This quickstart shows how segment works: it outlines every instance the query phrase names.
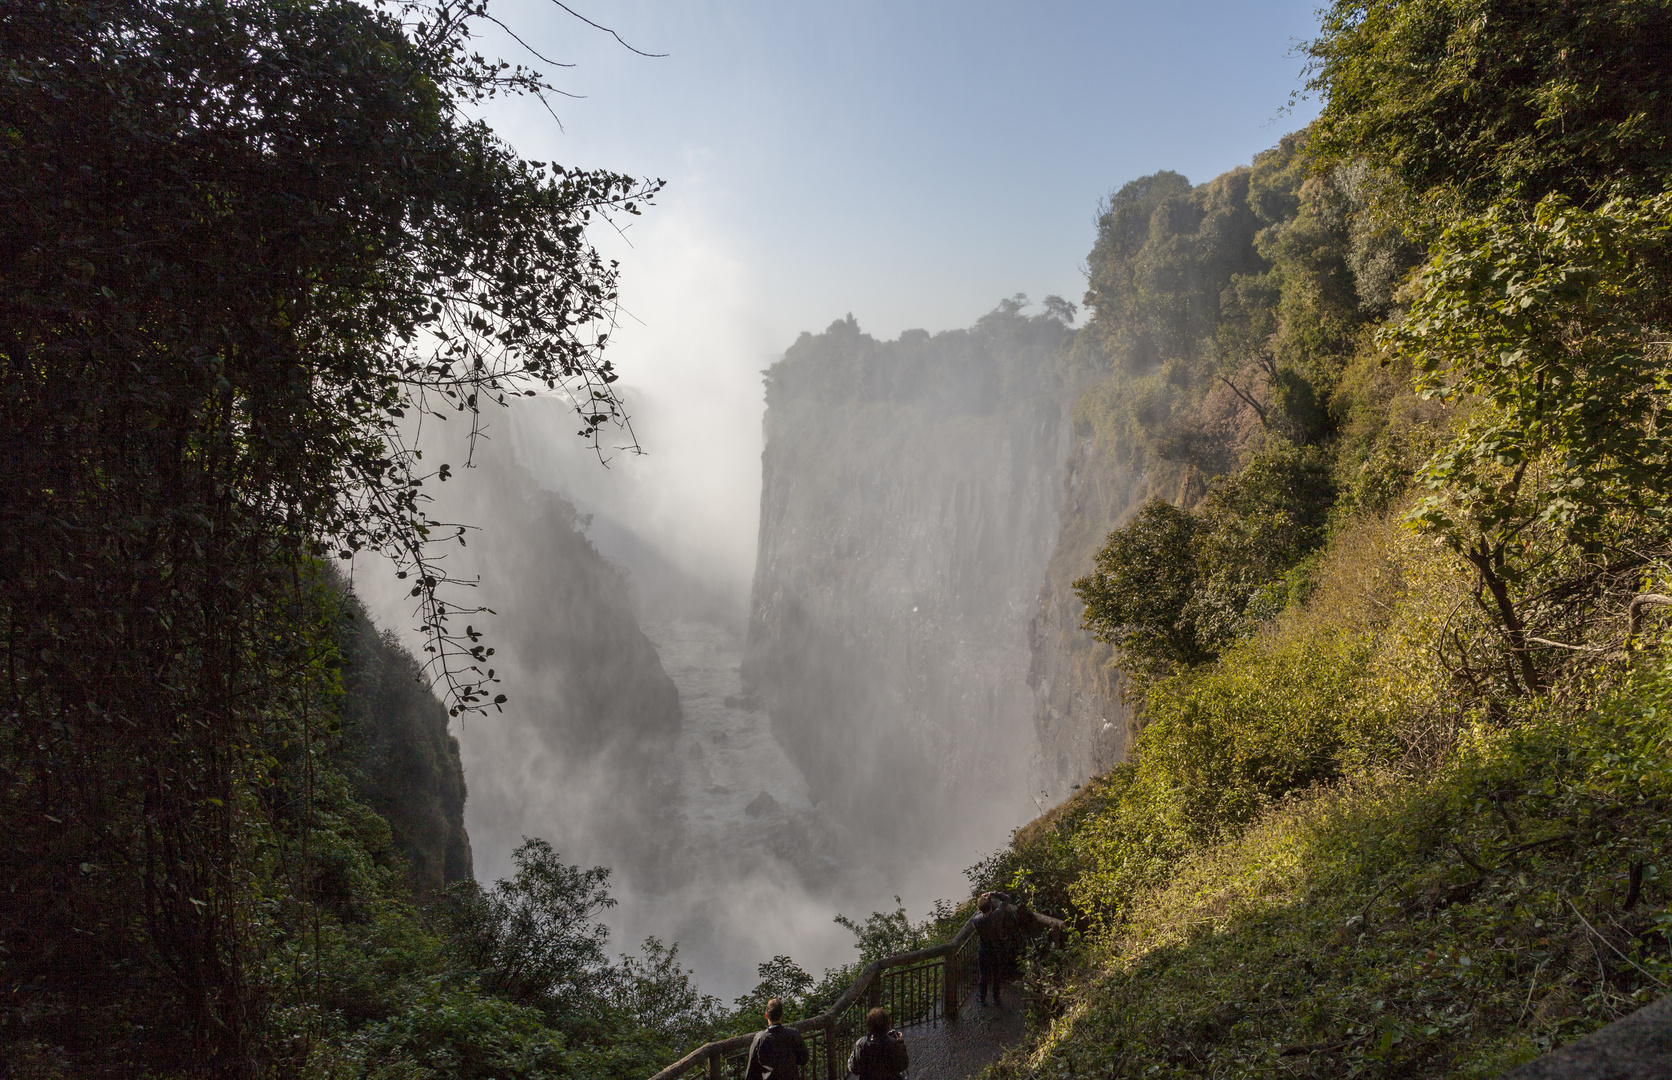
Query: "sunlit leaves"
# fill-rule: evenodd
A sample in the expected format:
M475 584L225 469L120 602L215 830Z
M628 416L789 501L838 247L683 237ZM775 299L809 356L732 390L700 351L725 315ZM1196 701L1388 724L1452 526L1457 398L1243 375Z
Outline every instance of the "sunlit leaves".
M1672 235L1672 193L1645 199L1615 199L1594 210L1579 209L1558 196L1545 199L1528 220L1505 208L1457 224L1445 233L1423 275L1419 293L1407 318L1389 333L1387 340L1414 362L1423 393L1449 401L1479 403L1480 411L1457 441L1426 464L1421 478L1433 493L1413 511L1413 519L1438 531L1461 550L1477 534L1505 541L1536 524L1551 525L1581 544L1598 533L1608 515L1622 512L1661 518L1671 491L1666 478L1672 461L1672 434L1662 420L1672 362L1665 339L1667 242Z
M1663 45L1672 29L1672 7L1661 0L1593 0L1580 4L1546 0L1336 0L1324 12L1319 35L1306 47L1312 61L1310 89L1322 95L1324 110L1314 129L1316 148L1331 162L1366 161L1398 178L1405 191L1388 193L1410 213L1441 222L1450 213L1479 211L1507 196L1527 206L1554 192L1580 201L1622 184L1636 194L1655 191L1672 166L1672 67L1667 64Z

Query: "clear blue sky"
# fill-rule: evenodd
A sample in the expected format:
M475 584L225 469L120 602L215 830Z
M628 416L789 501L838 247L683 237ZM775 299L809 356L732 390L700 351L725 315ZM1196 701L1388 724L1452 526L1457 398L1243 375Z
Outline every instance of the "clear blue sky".
M503 0L493 9L547 56L577 64L551 73L560 87L585 98L555 101L564 133L542 114L518 108L498 121L518 145L569 162L664 177L670 184L667 213L693 216L738 258L786 327L819 329L851 309L864 327L891 336L913 325L937 330L966 324L1011 292L1059 293L1078 303L1097 200L1129 179L1167 167L1200 182L1251 157L1312 117L1312 101L1284 114L1304 64L1293 46L1315 32L1317 0L1176 0L1150 3L874 2L571 0L572 7L661 59L638 57L544 0Z
M1316 31L1315 0L1051 3L834 0L825 3L749 0L571 0L571 6L659 59L638 56L545 0L497 0L492 10L542 54L575 67L546 69L559 87L584 97L552 99L563 129L533 103L493 104L488 117L525 156L665 178L667 195L626 233L599 238L623 262L624 321L613 347L649 458L562 482L576 500L660 536L691 570L745 584L752 572L759 482L761 371L803 330L819 331L851 311L865 330L888 339L913 326L936 331L969 325L1004 296L1058 294L1079 303L1098 201L1128 180L1168 167L1200 182L1249 159L1312 117L1314 101L1284 112L1303 81L1298 45ZM513 60L528 58L514 43L485 37L481 46Z

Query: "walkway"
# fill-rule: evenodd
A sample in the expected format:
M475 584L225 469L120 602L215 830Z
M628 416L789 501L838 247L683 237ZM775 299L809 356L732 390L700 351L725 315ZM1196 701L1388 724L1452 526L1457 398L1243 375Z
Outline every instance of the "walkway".
M972 1000L976 981L975 922L970 921L948 942L870 962L827 1012L795 1022L811 1052L807 1080L845 1080L846 1064L856 1038L864 1031L866 1009L881 1005L905 1033L914 1080L969 1080L1025 1035L1025 1008L1018 993L1008 999L1005 1008L983 1008ZM751 1034L705 1044L656 1074L651 1080L742 1080ZM1023 934L1044 935L1059 945L1066 929L1063 921L1022 909L1017 910Z
M915 1080L968 1080L997 1059L1009 1047L1022 1040L1026 1026L1023 1004L1013 995L1007 998L1003 1008L981 1007L972 999L964 1001L956 1026L944 1020L904 1030L910 1059L909 1075Z

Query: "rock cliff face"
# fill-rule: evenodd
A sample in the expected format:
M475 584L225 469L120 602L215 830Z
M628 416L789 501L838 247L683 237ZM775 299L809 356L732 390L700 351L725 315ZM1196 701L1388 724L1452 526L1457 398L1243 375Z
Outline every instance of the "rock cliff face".
M1056 535L1064 465L1069 453L1068 391L1057 369L1069 329L1055 317L1025 317L1008 303L969 330L935 335L910 330L891 343L864 336L850 317L817 336L804 335L768 373L760 543L743 675L750 702L769 711L774 734L807 776L813 799L870 840L903 854L926 835L924 814L943 832L960 820L990 843L996 822L1011 825L1022 819L1034 704L1026 679L1032 660L1027 632Z
M1067 797L1078 783L1126 759L1135 732L1111 645L1094 640L1081 626L1083 607L1071 584L1091 570L1095 555L1111 530L1122 524L1150 498L1160 496L1179 503L1187 502L1194 474L1163 463L1147 468L1126 448L1105 443L1077 417L1074 445L1065 470L1058 542L1050 558L1029 631L1032 661L1027 680L1033 691L1034 748L1030 764L1030 785L1052 803Z
M1134 410L1132 381L1119 371L1093 382L1080 393L1073 405L1073 443L1064 474L1057 543L1049 559L1029 633L1033 661L1028 680L1034 692L1035 745L1031 771L1031 786L1053 803L1068 796L1076 784L1126 759L1136 733L1111 646L1094 640L1081 626L1082 606L1071 584L1089 572L1110 531L1121 526L1149 500L1159 498L1181 507L1192 507L1206 494L1210 480L1221 469L1189 460L1170 460L1155 452L1151 441L1127 426ZM1177 410L1174 422L1187 430L1209 433L1215 453L1232 454L1252 437L1259 419L1227 389L1217 389L1187 410Z
M1071 583L1090 569L1091 560L1102 537L1141 502L1139 479L1100 453L1094 439L1077 437L1066 470L1058 545L1052 554L1028 633L1032 660L1027 681L1034 693L1033 723L1035 739L1030 766L1030 785L1053 803L1062 799L1081 781L1125 759L1131 735L1130 711L1122 699L1120 675L1112 663L1112 647L1094 640L1081 626L1082 606Z
M423 682L417 662L389 631L379 632L357 599L345 594L343 620L336 634L343 657L341 714L344 751L354 792L389 822L394 843L405 858L414 888L421 896L472 876L472 853L463 818L466 789L457 740L448 732L448 713Z
M585 534L586 521L565 498L542 488L501 439L478 444L471 469L445 485L436 484L433 517L472 524L463 546L440 552L444 573L477 586L453 591L454 603L491 608L492 615L454 614L457 632L472 622L486 630L493 666L509 699L501 712L461 718L456 728L472 795L466 815L480 876L486 881L512 872L509 856L524 836L548 838L569 862L610 865L624 885L656 877L672 838L666 826L675 774L670 757L682 723L678 692L637 620L627 579L598 552ZM389 594L388 582L367 581L384 592L375 606L386 623L411 626L410 602ZM507 428L518 420L496 416Z

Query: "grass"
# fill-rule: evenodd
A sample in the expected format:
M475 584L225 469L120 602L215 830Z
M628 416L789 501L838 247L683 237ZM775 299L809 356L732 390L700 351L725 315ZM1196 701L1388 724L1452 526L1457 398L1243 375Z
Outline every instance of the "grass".
M1045 1008L1035 1039L995 1067L994 1077L1322 1077L1493 1076L1657 998L1672 981L1667 958L1668 893L1660 874L1672 852L1672 680L1657 669L1615 692L1604 706L1582 717L1535 716L1512 728L1470 730L1446 767L1426 776L1369 777L1292 797L1235 839L1194 849L1177 863L1165 884L1133 898L1118 926L1094 935L1057 971L1037 971Z
M1459 626L1462 581L1448 555L1387 519L1351 523L1312 569L1309 599L1211 665L1151 687L1136 759L1090 782L1074 798L1017 833L1011 848L981 867L987 880L1020 886L1040 909L1069 915L1083 935L1067 953L1037 959L1030 974L1039 1004L1030 1038L991 1069L993 1080L1150 1077L1494 1077L1672 990L1667 931L1672 924L1672 669L1651 652L1574 674L1560 692L1491 709L1470 706L1448 683L1435 649L1442 628Z

